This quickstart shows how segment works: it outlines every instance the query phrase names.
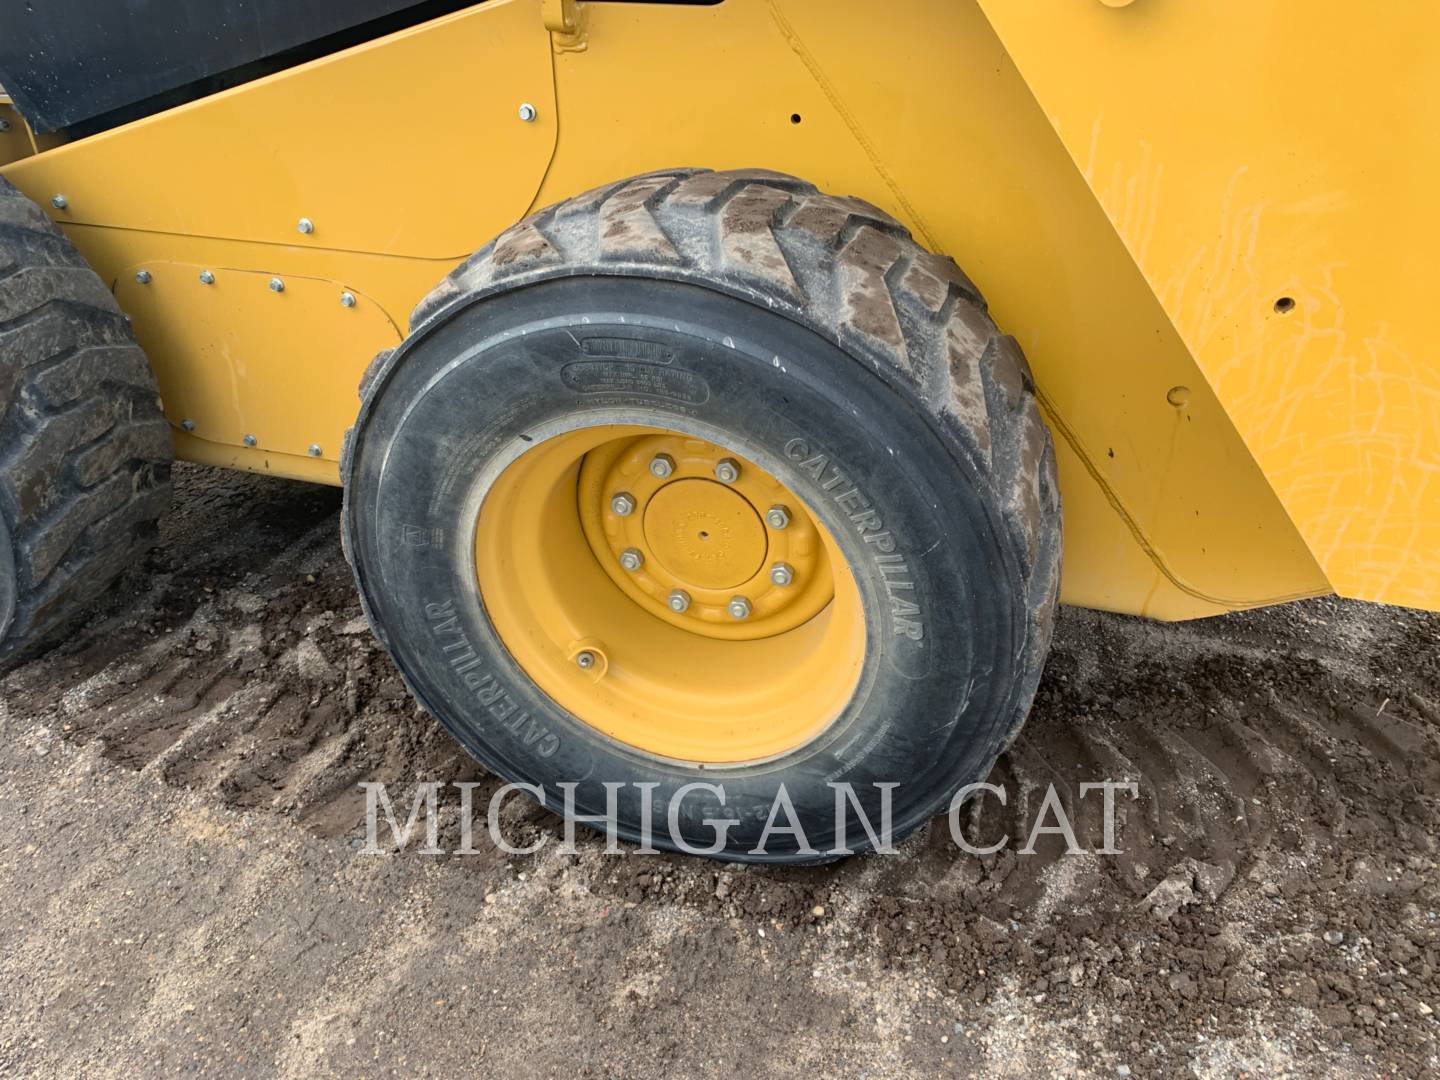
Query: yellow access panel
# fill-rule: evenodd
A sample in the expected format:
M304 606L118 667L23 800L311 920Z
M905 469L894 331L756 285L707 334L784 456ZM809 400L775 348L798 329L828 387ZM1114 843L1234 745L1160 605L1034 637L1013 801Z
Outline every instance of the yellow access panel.
M1054 4L980 0L1013 60L1333 586L1343 595L1434 608L1440 594L1440 312L1432 296L1440 265L1440 131L1433 109L1440 96L1440 12L1429 4L1343 4L1330 0L1200 4L1147 0L1111 7L1097 1Z

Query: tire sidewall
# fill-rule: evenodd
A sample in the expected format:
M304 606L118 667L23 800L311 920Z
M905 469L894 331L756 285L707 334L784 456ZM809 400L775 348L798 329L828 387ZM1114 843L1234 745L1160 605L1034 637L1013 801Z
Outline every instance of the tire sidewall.
M569 806L577 815L603 815L613 797L620 835L673 847L668 812L678 794L675 841L707 852L716 842L715 821L732 821L721 856L765 860L825 855L836 845L837 784L849 784L867 818L878 827L888 784L893 836L902 835L932 815L963 782L981 778L1013 723L1016 670L1024 639L1019 570L978 470L928 424L914 402L842 350L780 314L693 285L616 277L565 279L527 286L451 310L410 340L370 391L348 462L345 530L371 621L421 702L481 761L508 780L538 785L551 809L568 806L562 782L575 783ZM712 439L768 470L802 501L838 542L860 589L868 632L860 685L848 709L823 735L790 753L755 766L697 768L648 755L602 735L555 705L516 665L486 614L474 577L475 515L486 490L507 463L560 428L635 421ZM782 784L809 846L791 833L773 832L763 851L752 851L776 809ZM869 846L849 809L847 848Z
M0 514L0 645L4 642L15 612L18 592L18 585L14 553L9 527L3 514Z

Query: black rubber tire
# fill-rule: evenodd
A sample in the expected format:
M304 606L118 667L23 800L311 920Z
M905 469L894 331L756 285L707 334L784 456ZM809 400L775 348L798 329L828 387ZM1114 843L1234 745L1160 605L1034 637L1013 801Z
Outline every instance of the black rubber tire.
M577 813L605 813L604 781L621 782L618 833L634 841L644 825L636 782L654 782L650 827L656 847L672 847L666 826L667 796L697 779L723 786L726 798L696 792L682 804L679 838L697 848L715 839L705 818L732 818L720 859L815 862L835 855L835 783L851 782L872 822L879 822L879 784L893 783L893 836L902 836L936 814L963 783L983 779L1028 712L1050 638L1060 565L1060 513L1052 450L1022 353L988 318L982 298L951 260L923 251L897 222L863 201L826 196L804 181L764 171L716 173L684 168L628 180L573 198L517 224L457 269L416 308L408 340L378 357L363 381L361 413L343 451L345 545L370 622L421 702L482 762L506 779L541 785L550 808L563 805L558 782L575 780ZM532 683L499 641L476 593L470 553L482 470L532 441L529 431L603 410L657 415L679 430L724 432L726 445L768 469L805 501L844 550L861 590L869 634L863 675L851 708L822 737L778 759L747 767L697 769L634 752L563 712ZM774 833L764 852L752 851L783 782L810 845ZM851 817L847 850L869 846ZM458 654L479 659L463 665L471 682L449 661Z
M157 520L169 504L172 444L152 373L109 289L40 209L0 177L0 668L12 666L52 640L154 542Z

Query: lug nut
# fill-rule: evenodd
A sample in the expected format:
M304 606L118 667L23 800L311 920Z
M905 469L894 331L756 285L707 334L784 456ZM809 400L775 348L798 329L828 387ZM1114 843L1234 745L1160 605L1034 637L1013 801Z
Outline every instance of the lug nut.
M283 292L285 288L285 283L280 277L272 277L269 282L269 287L271 291L278 293Z
M140 270L135 275L136 281L141 284L149 284L152 279L151 273L147 270Z
M195 422L191 419L182 419L181 428L187 432L192 432L195 430L196 426Z
M629 492L619 492L612 497L610 503L611 509L616 515L624 517L633 513L636 507L636 501Z
M655 477L663 479L667 478L673 474L675 467L674 459L666 454L658 454L650 461L649 470Z
M597 658L593 651L585 650L578 653L575 658L578 667L585 670L591 669L595 666Z
M519 118L524 122L532 122L536 119L537 111L535 107L529 103L524 103L519 106L518 113Z
M65 209L68 205L68 201L63 194L57 194L52 197L51 202L52 206L57 209Z
M787 528L790 523L790 514L786 506L777 504L771 507L766 513L766 522L772 529L781 530Z
M738 595L731 598L727 605L727 610L731 617L737 620L747 619L751 613L751 604L746 597Z
M638 549L628 548L619 555L620 565L626 570L632 572L638 571L644 563L644 556Z
M728 484L736 482L739 477L739 465L734 459L726 458L716 463L714 471L716 478L722 482Z
M307 453L313 457L320 457L322 454L322 449L319 444L312 443L308 447Z
M355 295L348 291L342 291L340 298L340 302L343 307L349 308L353 308L357 303Z
M258 438L253 434L245 434L243 437L243 442L246 447L254 448L258 443Z
M297 230L302 234L314 234L315 228L313 221L307 217L301 217L297 224Z
M212 271L205 269L199 275L199 280L202 284L209 285L213 284L215 280L215 277Z
M667 599L667 606L673 611L677 613L683 613L687 611L691 603L691 597L685 590L677 589L671 592Z
M776 586L788 586L794 581L794 570L788 563L781 562L773 565L770 572L770 579Z

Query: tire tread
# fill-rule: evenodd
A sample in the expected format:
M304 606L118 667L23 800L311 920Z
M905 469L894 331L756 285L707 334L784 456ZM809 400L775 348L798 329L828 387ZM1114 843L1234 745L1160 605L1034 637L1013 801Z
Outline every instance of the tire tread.
M0 626L0 666L11 666L47 642L155 542L157 520L170 501L171 439L150 368L111 292L43 211L0 177L0 509L15 557L14 606L8 625Z

